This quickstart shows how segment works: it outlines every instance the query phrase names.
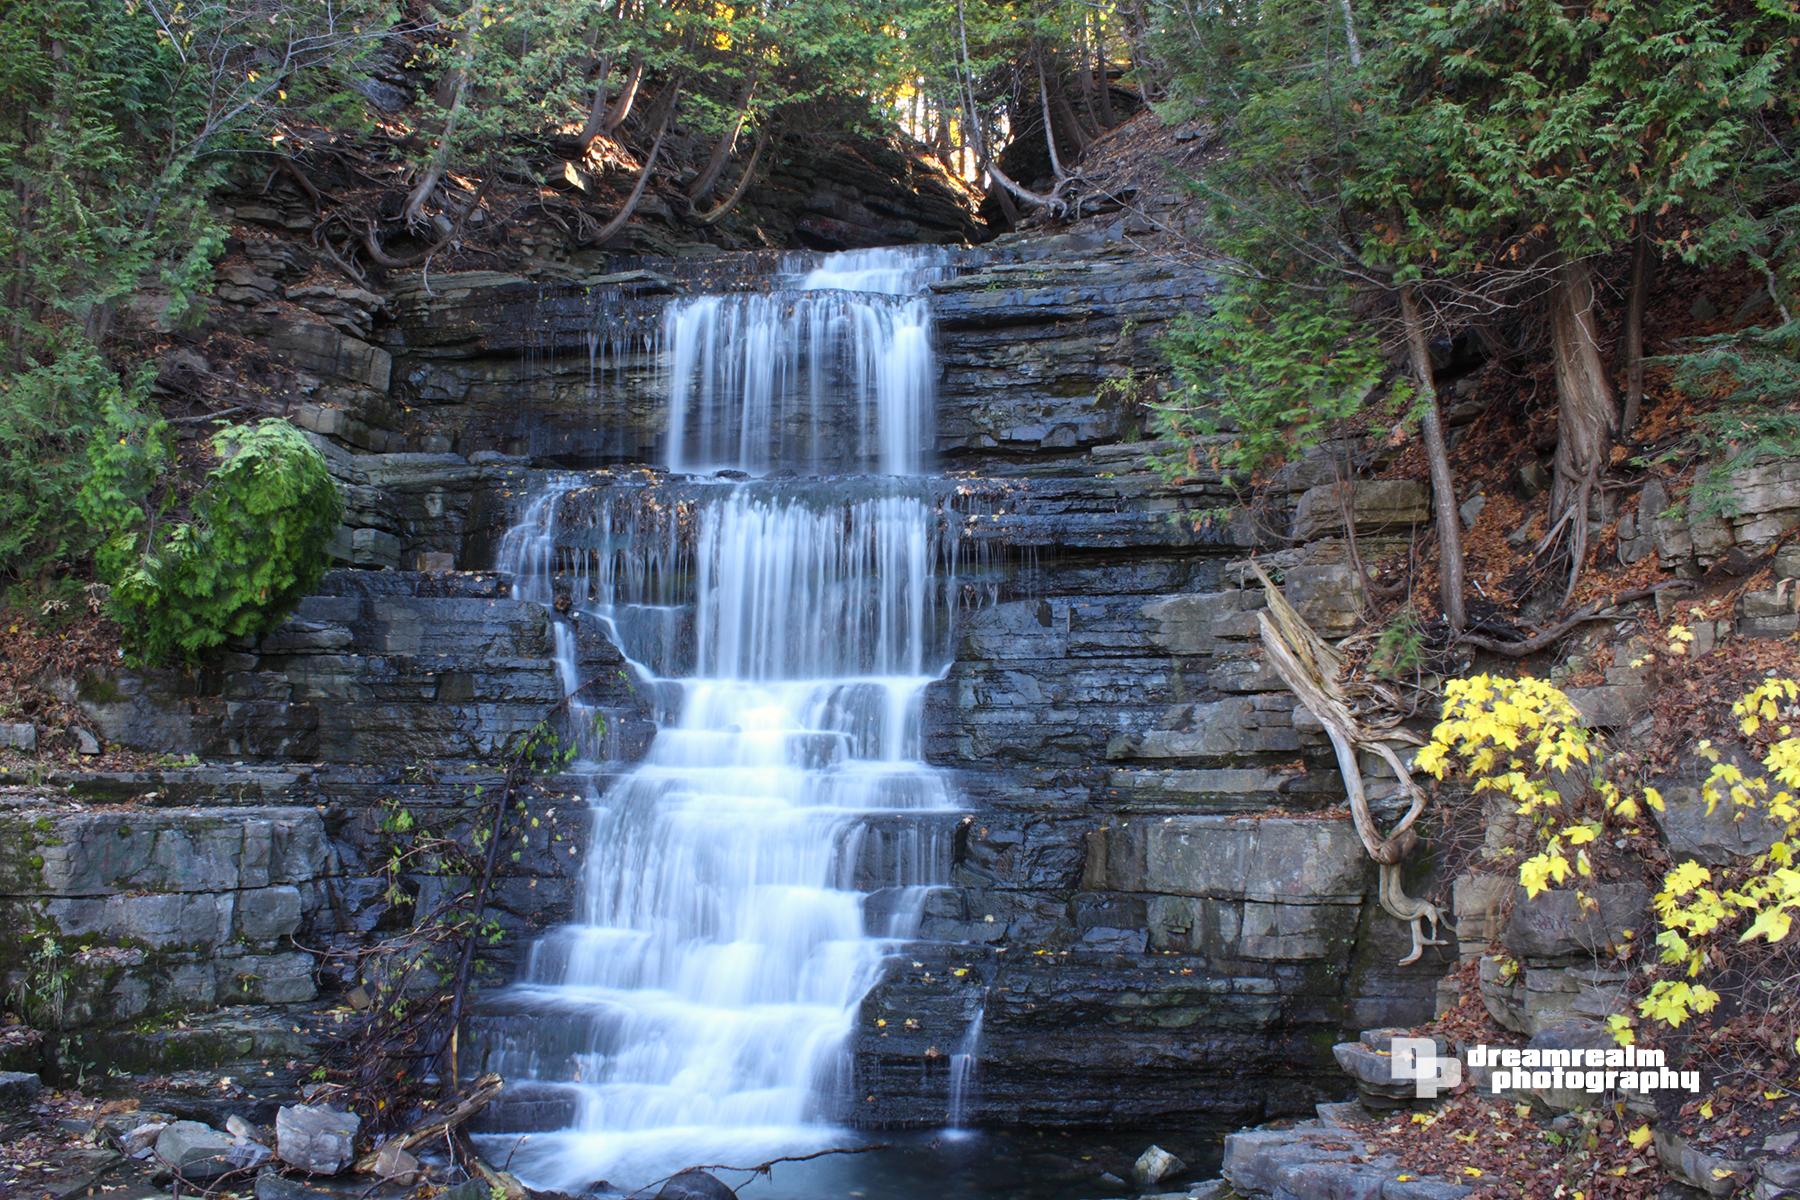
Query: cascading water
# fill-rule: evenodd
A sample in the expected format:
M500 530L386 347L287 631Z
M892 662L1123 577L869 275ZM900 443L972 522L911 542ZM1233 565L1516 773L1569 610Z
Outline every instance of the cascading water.
M573 1190L602 1181L637 1188L694 1163L756 1163L834 1143L854 1017L893 942L913 932L925 891L947 872L952 804L941 776L919 762L922 691L944 668L955 596L956 538L919 471L929 442L934 364L923 286L935 264L920 255L887 250L832 257L786 289L675 301L665 317L672 471L813 477L675 482L553 480L541 489L501 550L519 597L549 604L563 590L577 619L599 620L645 681L661 688L669 709L643 761L599 795L576 916L533 946L524 980L499 1001L487 1042L488 1062L567 1125L545 1133L494 1135L512 1169L535 1185ZM566 687L578 685L576 633L559 620L556 648ZM821 478L825 470L876 470L879 476ZM595 714L572 704L577 729L593 727Z

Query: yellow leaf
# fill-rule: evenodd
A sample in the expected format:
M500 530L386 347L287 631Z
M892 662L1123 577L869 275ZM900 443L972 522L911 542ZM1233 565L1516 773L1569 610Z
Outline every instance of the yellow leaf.
M1643 1149L1651 1142L1652 1134L1648 1123L1642 1124L1628 1135L1628 1142L1635 1149Z
M1712 1119L1714 1112L1713 1105L1709 1099L1701 1105L1698 1111L1700 1116L1704 1119Z

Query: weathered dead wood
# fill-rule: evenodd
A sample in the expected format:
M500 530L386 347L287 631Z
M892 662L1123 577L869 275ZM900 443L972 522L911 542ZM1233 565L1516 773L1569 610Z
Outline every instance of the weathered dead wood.
M1264 591L1267 607L1258 614L1259 636L1269 663L1296 698L1320 721L1331 741L1350 805L1354 828L1379 872L1379 901L1385 912L1411 925L1412 949L1400 962L1402 966L1418 960L1426 946L1445 944L1438 932L1444 913L1435 903L1406 894L1401 876L1402 862L1419 841L1414 827L1428 799L1394 748L1394 743L1418 743L1416 737L1394 725L1378 733L1365 727L1354 714L1342 681L1343 663L1337 652L1323 641L1254 561L1250 565ZM1371 812L1357 752L1365 749L1381 757L1392 771L1409 806L1390 832L1382 834Z
M433 1118L386 1142L357 1161L355 1170L365 1173L374 1172L381 1148L392 1145L406 1151L440 1137L460 1127L486 1107L502 1091L503 1081L500 1075L489 1073L474 1081L469 1092L454 1105Z

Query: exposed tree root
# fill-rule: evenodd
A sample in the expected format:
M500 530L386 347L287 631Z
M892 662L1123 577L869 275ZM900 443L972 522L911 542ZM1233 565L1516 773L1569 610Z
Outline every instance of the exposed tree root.
M1379 867L1379 902L1386 912L1409 925L1413 946L1400 965L1418 961L1426 946L1445 944L1438 931L1444 915L1438 904L1406 894L1400 870L1405 857L1419 842L1414 827L1427 802L1392 743L1417 743L1418 739L1392 721L1370 729L1352 712L1350 699L1342 679L1342 661L1288 602L1259 565L1252 560L1251 568L1262 586L1268 606L1258 614L1260 639L1269 663L1294 695L1322 723L1332 744L1351 809L1353 824L1365 849ZM1379 755L1392 771L1409 806L1392 830L1383 835L1372 816L1358 756L1360 749Z

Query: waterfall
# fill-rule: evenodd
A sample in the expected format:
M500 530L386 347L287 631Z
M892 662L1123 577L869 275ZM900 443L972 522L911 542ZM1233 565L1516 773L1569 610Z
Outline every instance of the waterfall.
M913 935L926 891L947 878L955 806L942 776L919 760L924 687L947 667L959 533L924 475L935 368L924 289L935 260L899 251L835 256L770 290L672 301L663 324L669 403L668 467L677 475L727 471L726 480L558 476L540 487L501 548L518 597L568 609L555 645L566 688L579 684L576 623L597 621L645 681L670 700L645 758L593 797L594 823L574 918L533 945L522 980L498 999L485 1043L487 1061L556 1128L492 1135L497 1154L534 1186L576 1191L601 1181L636 1189L695 1163L753 1164L840 1143L854 1017L897 939ZM606 747L583 740L582 756L600 758ZM572 703L577 729L595 716ZM826 478L827 469L874 473Z
M935 361L931 347L929 306L920 289L943 269L935 255L886 250L833 255L785 290L697 297L669 305L661 334L668 363L669 467L676 472L707 473L731 469L757 476L778 469L818 472L870 466L890 475L918 474L929 443Z
M950 1068L950 1082L946 1126L953 1131L964 1130L969 1101L973 1098L976 1084L983 1010L978 1008L969 1023L957 1048L951 1055Z

